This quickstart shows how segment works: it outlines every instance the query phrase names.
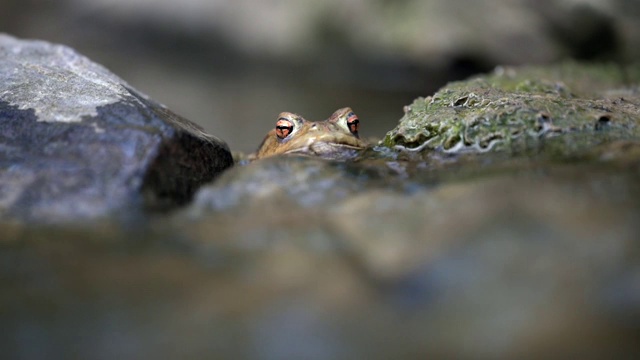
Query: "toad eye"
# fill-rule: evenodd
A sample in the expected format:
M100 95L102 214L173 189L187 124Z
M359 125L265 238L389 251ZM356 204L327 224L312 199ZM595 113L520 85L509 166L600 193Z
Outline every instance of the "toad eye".
M278 138L283 139L290 135L293 130L294 127L292 122L291 121L284 118L281 118L277 121L276 126L276 134Z
M357 116L354 112L350 112L347 116L347 125L349 129L352 134L357 136L358 135L359 125L359 120Z

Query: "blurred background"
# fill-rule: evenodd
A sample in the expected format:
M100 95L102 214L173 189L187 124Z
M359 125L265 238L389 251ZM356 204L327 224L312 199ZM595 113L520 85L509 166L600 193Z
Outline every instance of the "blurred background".
M49 1L27 0L1 0L0 5L0 30L22 38L35 38L68 45L108 68L136 88L185 117L200 124L209 132L225 140L233 150L254 151L281 111L296 112L312 120L323 120L340 107L351 106L363 121L362 134L366 137L381 137L396 124L402 115L402 108L416 97L430 95L446 82L465 78L476 73L491 71L496 65L543 64L570 58L588 61L632 62L640 57L640 0L227 0L65 0Z

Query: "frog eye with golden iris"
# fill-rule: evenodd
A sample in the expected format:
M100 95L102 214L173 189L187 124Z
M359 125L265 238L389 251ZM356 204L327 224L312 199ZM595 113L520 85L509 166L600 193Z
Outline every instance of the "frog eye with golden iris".
M351 133L355 135L358 135L359 125L359 119L355 113L350 111L347 115L347 125Z
M290 135L292 132L294 128L294 126L293 122L285 118L279 118L276 124L276 134L278 138L283 139Z

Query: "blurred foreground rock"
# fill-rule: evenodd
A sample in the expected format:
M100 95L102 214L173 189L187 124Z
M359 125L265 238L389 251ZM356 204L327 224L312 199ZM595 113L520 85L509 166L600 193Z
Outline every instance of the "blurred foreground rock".
M640 354L636 333L640 328L640 294L637 286L640 243L640 156L640 142L619 144L594 150L595 162L560 163L544 159L509 161L493 155L472 155L465 159L433 158L427 163L389 162L387 169L378 163L334 164L305 159L273 159L224 174L220 182L201 191L187 217L193 220L180 224L181 234L199 258L217 261L220 247L233 249L252 260L235 271L247 271L245 281L275 291L260 306L276 306L268 332L273 359L292 352L298 356L328 352L339 358L401 358L410 354L418 358L433 355L448 358L539 358L559 355L591 358ZM261 320L248 314L250 326L262 326ZM292 338L307 344L302 349L285 341ZM614 159L610 155L621 147L627 148ZM269 174L266 186L260 174ZM230 194L222 202L221 193Z
M640 355L637 334L640 327L639 259L640 175L640 143L602 149L602 158L594 163L508 162L469 171L443 161L433 168L426 164L412 169L371 169L365 164L338 164L311 159L275 158L224 174L219 183L202 190L193 206L170 219L161 218L128 230L107 224L90 229L28 229L3 225L2 232L12 237L2 243L3 286L0 295L0 329L5 335L0 342L3 353L13 358L35 359L47 356L94 358L197 358L208 357L274 359L292 358L379 359L432 356L450 358L630 357ZM620 163L607 157L623 147L636 155ZM259 172L272 174L274 181L260 188ZM226 191L236 192L223 199L219 196Z
M102 67L66 47L38 41L26 41L0 34L0 165L0 218L39 222L72 221L103 216L127 209L162 207L187 202L198 186L210 180L233 163L227 145L202 131L198 126L180 117L141 94Z

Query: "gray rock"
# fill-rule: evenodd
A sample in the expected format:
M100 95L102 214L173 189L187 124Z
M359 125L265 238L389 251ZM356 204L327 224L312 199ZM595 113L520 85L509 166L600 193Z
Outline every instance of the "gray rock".
M138 92L109 71L69 48L40 41L27 41L0 34L0 161L0 218L52 222L96 217L118 212L123 209L163 208L188 201L199 185L212 180L220 172L233 164L227 144L203 132L199 127Z

